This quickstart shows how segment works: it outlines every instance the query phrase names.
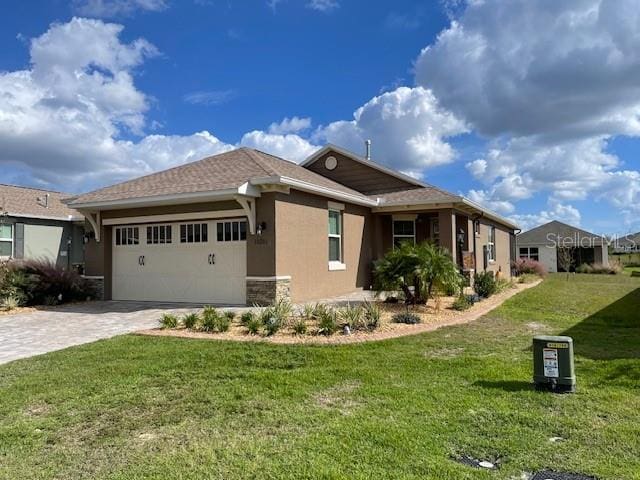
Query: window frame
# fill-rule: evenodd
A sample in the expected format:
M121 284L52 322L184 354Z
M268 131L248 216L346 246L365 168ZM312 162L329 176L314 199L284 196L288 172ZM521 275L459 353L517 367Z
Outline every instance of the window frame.
M413 245L417 244L416 243L416 218L411 219L405 218L392 218L392 243L394 250L396 247L396 239L413 239ZM396 234L396 222L408 222L412 223L413 232L411 235L403 234ZM400 240L401 243L404 240Z
M200 221L201 222L188 222L179 224L178 233L178 244L205 244L209 242L208 227L208 223Z
M519 247L518 256L518 258L539 261L539 247ZM526 254L522 254L522 250L526 250ZM537 251L534 253L531 251L533 250Z
M344 258L344 206L345 205L333 202L328 202L327 215L327 245L328 271L339 271L346 270L346 264ZM330 238L338 238L338 248L339 260L331 260L331 243ZM338 233L330 233L330 222L332 213L338 215Z
M0 242L5 243L11 243L11 251L10 256L0 255L0 259L10 259L14 257L15 253L15 243L14 239L15 231L14 224L7 223L3 223L2 226L7 226L10 230L10 237L0 237Z
M172 224L155 224L151 225L146 225L146 245L169 245L173 244L173 231ZM155 229L157 229L157 238L156 233Z
M113 242L115 246L119 247L136 246L140 246L140 235L139 226L119 226L114 228L113 238ZM123 237L123 231L125 234Z
M222 220L215 221L215 241L218 243L229 243L246 242L248 233L248 223L246 219L226 219ZM234 237L237 233L237 237L235 240ZM243 224L245 228L241 228ZM221 234L223 238L219 238Z
M488 262L496 262L497 253L495 241L496 239L496 227L493 225L488 225L487 249L489 253L488 258Z

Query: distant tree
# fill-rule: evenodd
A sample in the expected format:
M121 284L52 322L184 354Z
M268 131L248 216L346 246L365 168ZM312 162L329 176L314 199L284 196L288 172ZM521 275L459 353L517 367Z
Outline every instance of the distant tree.
M569 278L569 274L571 269L574 265L574 259L573 254L571 248L564 247L562 248L558 248L557 252L558 266L567 273L567 281Z

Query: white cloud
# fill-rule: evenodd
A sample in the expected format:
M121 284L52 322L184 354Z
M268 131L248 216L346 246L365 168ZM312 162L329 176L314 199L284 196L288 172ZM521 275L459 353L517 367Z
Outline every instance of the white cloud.
M237 94L235 90L230 89L228 90L198 91L189 93L183 96L183 100L188 103L196 105L214 106L226 103L235 98Z
M274 134L256 130L246 133L240 141L240 145L250 147L270 153L286 159L295 161L299 163L317 150L320 146L314 145L307 140L295 134Z
M426 168L449 163L455 160L455 151L445 139L468 131L465 124L450 113L440 108L432 92L421 87L412 88L400 87L393 91L376 96L354 112L354 119L350 121L338 121L319 128L312 137L317 143L330 142L358 152L363 152L365 139L372 139L372 155L375 160L402 171L422 171Z
M307 3L307 7L311 9L323 12L329 12L339 8L339 2L336 0L311 0Z
M517 223L524 232L535 227L549 222L555 220L574 226L580 226L581 222L581 214L576 208L568 204L563 204L557 201L550 201L547 209L534 214L527 214L511 215L511 219Z
M279 123L273 123L269 126L268 131L271 134L278 134L297 133L309 129L311 126L311 118L307 117L299 117L295 116L291 118L286 117Z
M74 10L81 15L106 18L130 15L138 10L145 11L160 11L168 8L167 0L73 0L73 6Z

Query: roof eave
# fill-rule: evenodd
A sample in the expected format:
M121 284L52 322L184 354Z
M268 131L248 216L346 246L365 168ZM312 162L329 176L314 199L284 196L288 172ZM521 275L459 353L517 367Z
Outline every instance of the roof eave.
M85 216L79 215L72 215L62 216L50 215L32 214L22 213L6 212L8 217L23 218L30 218L42 220L68 221L83 221Z

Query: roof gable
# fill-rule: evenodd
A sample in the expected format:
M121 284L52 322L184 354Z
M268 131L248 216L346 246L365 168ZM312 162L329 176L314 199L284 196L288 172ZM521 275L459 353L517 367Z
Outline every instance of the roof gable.
M330 144L321 149L304 161L301 165L314 172L367 195L381 194L416 188L429 187L423 183L399 172L387 168L339 147ZM326 162L328 157L336 158L334 168L328 168Z
M565 239L564 244L569 245L573 243L579 243L581 239L589 239L595 244L601 244L602 240L602 236L591 233L579 228L554 220L522 233L517 236L517 240L519 245L532 244L538 244L551 245L556 244L559 238Z

